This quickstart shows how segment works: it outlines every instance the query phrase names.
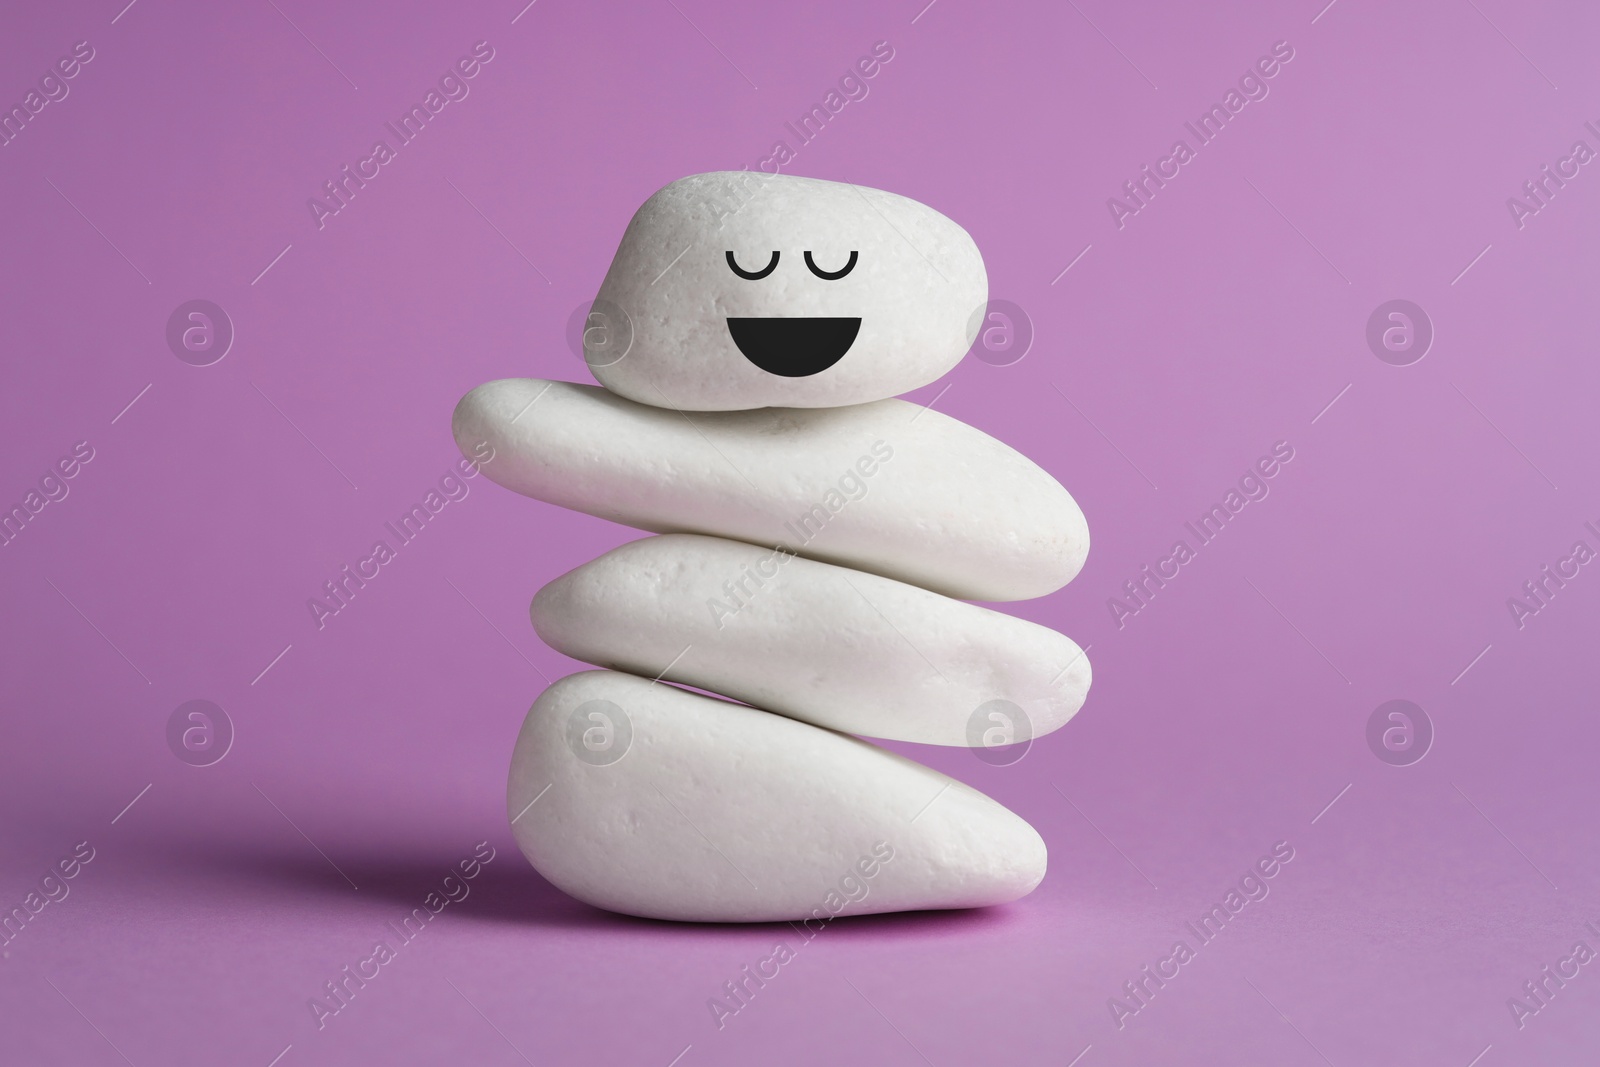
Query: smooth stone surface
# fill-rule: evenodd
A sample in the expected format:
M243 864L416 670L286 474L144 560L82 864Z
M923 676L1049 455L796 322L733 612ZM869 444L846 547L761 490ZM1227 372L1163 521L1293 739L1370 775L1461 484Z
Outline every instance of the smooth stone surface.
M634 403L594 387L532 379L506 379L479 386L458 403L452 424L457 442L467 456L483 441L494 447L495 460L481 468L494 481L528 496L651 531L707 533L768 546L784 545L802 555L884 575L955 597L994 601L1026 599L1054 592L1078 573L1088 549L1088 530L1082 513L1064 488L1030 459L974 428L936 411L895 399L845 408L810 410L774 409L689 415Z
M623 674L595 670L560 679L535 701L517 739L507 788L508 811L519 846L542 876L579 900L613 911L660 919L724 922L803 920L817 912L850 914L982 906L1011 901L1031 891L1046 873L1046 847L1032 826L987 796L922 765L840 733ZM856 865L881 845L893 853L868 879Z
M811 178L720 171L680 179L657 192L634 214L598 293L584 354L598 380L612 391L641 403L692 410L737 410L764 407L831 407L884 399L932 382L952 368L969 349L988 296L986 270L974 241L961 227L932 208L894 193ZM752 280L736 274L727 261L729 251L742 271L760 273L779 255L771 274ZM858 257L847 275L832 281L818 276L803 259L808 251L818 271L836 273ZM846 323L803 323L800 319L860 320L858 330ZM762 369L775 358L790 366L788 371Z
M974 715L992 700L1010 700L1022 714L1007 713L1014 744L1060 728L1083 704L1090 682L1090 664L1074 641L1045 627L896 581L730 540L697 535L667 534L628 543L552 581L537 594L530 609L534 627L545 642L568 656L604 667L690 685L832 729L881 738L950 746L971 745L994 725L988 713Z

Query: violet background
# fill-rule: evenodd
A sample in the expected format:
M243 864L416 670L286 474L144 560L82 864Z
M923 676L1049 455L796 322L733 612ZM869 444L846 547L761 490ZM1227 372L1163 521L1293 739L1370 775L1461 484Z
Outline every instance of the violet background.
M1520 231L1504 202L1600 119L1593 6L1477 0L1305 3L978 5L957 0L769 6L713 2L345 5L118 1L14 7L0 19L0 101L10 104L79 39L98 54L0 157L5 268L0 500L8 507L80 439L97 457L2 550L0 907L11 908L77 840L98 854L0 958L3 1060L27 1064L346 1063L993 1063L1570 1064L1600 1051L1599 979L1584 971L1519 1031L1505 1001L1599 923L1593 704L1600 577L1582 574L1520 631L1505 602L1600 519L1594 309L1598 177L1588 167ZM516 727L544 681L580 668L537 641L525 611L538 586L636 532L519 497L481 478L319 633L305 603L456 461L448 415L474 384L515 374L589 381L564 339L570 314L594 294L630 213L658 186L687 173L752 165L879 39L896 55L787 170L909 194L962 223L986 255L993 295L1025 308L1038 334L1027 358L1003 368L969 358L919 399L994 434L1048 468L1084 506L1095 540L1086 570L1062 592L1007 608L1091 644L1096 683L1083 713L1011 767L990 768L965 751L893 746L981 788L1034 823L1051 847L1051 873L1032 896L1002 909L836 922L719 1032L705 1002L791 929L681 926L613 917L563 897L522 861L507 831L503 780ZM1150 606L1118 631L1105 603L1279 439L1295 460ZM319 232L305 203L479 39L496 57L400 157ZM1280 39L1296 57L1192 164L1119 232L1104 203ZM1119 1032L1106 1004L1279 839L1297 851L1272 886ZM320 1033L306 1004L486 838L499 857ZM238 734L225 760L197 770L167 750L167 715L196 696L222 704ZM1366 717L1396 696L1426 708L1438 737L1421 763L1391 768L1366 748ZM1368 313L1396 296L1425 307L1437 337L1421 363L1393 368L1365 347ZM238 335L226 359L196 369L166 348L168 314L197 296L227 309Z

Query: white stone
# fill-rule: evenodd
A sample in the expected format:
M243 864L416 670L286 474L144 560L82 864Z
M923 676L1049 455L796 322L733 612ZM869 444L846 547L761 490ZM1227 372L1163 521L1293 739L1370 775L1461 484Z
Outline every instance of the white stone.
M992 905L1023 897L1043 879L1047 858L1045 844L1031 826L994 800L942 774L847 735L627 675L596 670L556 681L533 705L517 739L508 784L508 812L518 844L536 869L560 890L598 907L639 916L686 921L792 921L821 916ZM857 864L888 854L869 878Z
M903 196L865 187L796 176L720 171L683 178L656 192L633 216L600 289L586 331L585 356L598 380L611 391L641 403L690 410L736 410L766 407L831 407L884 399L932 382L952 368L969 349L987 299L987 277L977 246L961 227L935 210ZM755 281L736 274L726 258L731 251L740 270L759 273L778 255L773 272ZM848 275L829 281L807 266L808 251L818 272L838 272L855 259Z
M668 534L630 542L552 581L535 596L530 615L542 640L572 658L650 678L660 676L832 729L874 737L939 745L981 745L1006 735L1014 745L1060 728L1082 705L1090 683L1090 664L1074 641L1043 626L889 579L734 541L697 535ZM989 705L994 700L1009 701L1016 709Z
M785 545L802 555L892 577L958 598L1003 601L1043 596L1065 585L1082 566L1090 542L1084 516L1066 490L1035 463L985 433L931 409L892 399L842 408L806 410L785 409L689 414L634 403L594 387L532 379L507 379L484 384L462 398L452 424L463 454L476 456L481 442L493 448L494 459L481 468L492 480L528 496L651 531L706 533L768 546Z

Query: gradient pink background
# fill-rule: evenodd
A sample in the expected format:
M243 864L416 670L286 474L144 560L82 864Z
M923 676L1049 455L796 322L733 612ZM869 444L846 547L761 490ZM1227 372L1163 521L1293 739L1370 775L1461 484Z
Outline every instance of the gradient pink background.
M919 1064L1580 1064L1600 1052L1600 977L1583 972L1519 1031L1505 1002L1599 923L1594 702L1600 575L1582 574L1520 631L1505 601L1600 519L1594 308L1600 176L1585 170L1519 231L1504 202L1600 119L1594 8L1487 0L1307 3L982 5L956 0L775 6L680 0L622 6L508 3L339 5L117 0L17 7L0 19L0 100L9 105L79 39L98 55L0 156L5 265L0 500L8 508L79 439L97 456L1 555L1 906L10 909L75 841L98 854L0 958L1 1059L32 1064L346 1063ZM1096 684L1081 715L1012 767L990 768L965 751L895 746L988 792L1035 824L1051 848L1051 872L1035 894L1007 908L836 922L720 1032L705 1002L790 928L681 926L619 918L575 903L544 883L514 850L504 808L504 775L518 723L545 681L580 668L539 644L525 614L535 589L636 532L516 496L480 479L319 633L305 603L455 462L448 415L476 383L515 374L589 380L564 340L570 314L594 294L630 213L655 188L687 173L752 165L878 39L896 56L788 170L909 194L960 221L984 250L994 295L1027 309L1038 335L1026 359L1004 368L972 360L913 395L1014 445L1055 474L1086 509L1095 541L1086 570L1064 591L1008 609L1092 644ZM1105 603L1279 439L1296 452L1273 486L1121 631ZM305 202L480 39L497 55L425 132L319 232ZM1117 230L1104 203L1280 39L1296 58L1144 211ZM306 1003L486 838L500 852L471 889L319 1033ZM1106 1004L1278 840L1297 851L1271 888L1119 1031ZM167 750L166 717L197 696L221 703L238 732L225 760L197 770ZM1425 307L1438 335L1421 363L1393 368L1366 349L1367 315L1397 296ZM1424 707L1438 737L1420 764L1391 768L1366 748L1366 717L1396 696ZM184 365L165 346L167 316L194 297L226 308L238 338L215 366Z

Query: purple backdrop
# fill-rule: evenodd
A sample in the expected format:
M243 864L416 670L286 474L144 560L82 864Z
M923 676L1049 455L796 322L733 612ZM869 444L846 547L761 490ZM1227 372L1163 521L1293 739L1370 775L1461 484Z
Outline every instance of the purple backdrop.
M1600 512L1594 318L1600 105L1594 7L1469 1L1011 6L948 0L767 7L698 0L352 5L116 0L15 8L0 40L0 178L5 257L0 507L21 507L0 548L4 724L0 907L24 909L0 952L5 1060L22 1063L674 1063L1570 1064L1600 1051L1600 965L1593 704ZM893 189L964 224L986 255L994 296L1021 308L1035 336L1021 361L971 359L914 397L998 436L1050 469L1086 509L1095 543L1083 575L1058 594L1008 608L1090 644L1096 684L1078 719L1006 768L961 751L895 746L988 792L1035 824L1053 855L1046 882L1023 902L983 912L848 920L803 945L788 926L709 928L619 919L564 898L527 867L507 831L503 783L514 732L545 681L580 668L538 643L525 612L539 585L636 532L519 497L479 478L320 630L306 605L456 462L448 415L465 390L497 376L589 377L567 344L570 316L594 294L630 213L659 185L690 172L760 166L781 139L794 154L785 171ZM786 129L881 40L894 55L809 144ZM1187 529L1281 441L1294 457L1204 546ZM1207 943L1188 928L1281 841L1294 857ZM706 1002L781 939L798 955L720 1030ZM495 855L413 942L393 931L483 841ZM321 1028L307 1004L381 940L400 946ZM410 144L387 129L477 45L477 60ZM1184 539L1194 556L1140 605L1122 590ZM222 761L223 719L168 721L191 699L220 705L234 735ZM341 206L323 190L347 165L370 176ZM1189 129L1216 103L1229 120L1208 142Z

